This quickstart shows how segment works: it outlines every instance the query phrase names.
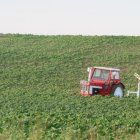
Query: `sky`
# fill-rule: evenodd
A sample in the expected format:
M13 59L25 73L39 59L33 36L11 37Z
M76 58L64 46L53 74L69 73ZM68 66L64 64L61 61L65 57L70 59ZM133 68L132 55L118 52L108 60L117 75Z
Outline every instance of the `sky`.
M0 0L0 33L14 33L27 34L48 35L130 35L134 36L140 35L140 0Z

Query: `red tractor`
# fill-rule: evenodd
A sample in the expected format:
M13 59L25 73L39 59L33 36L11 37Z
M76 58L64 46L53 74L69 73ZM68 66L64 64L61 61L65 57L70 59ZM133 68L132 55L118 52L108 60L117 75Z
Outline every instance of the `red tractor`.
M125 87L121 81L120 78L120 69L113 68L101 67L90 67L87 69L88 73L88 81L83 81L85 80L80 81L80 94L86 96L90 96L98 94L105 96L106 95L112 94L113 96L122 97L123 97L123 91Z

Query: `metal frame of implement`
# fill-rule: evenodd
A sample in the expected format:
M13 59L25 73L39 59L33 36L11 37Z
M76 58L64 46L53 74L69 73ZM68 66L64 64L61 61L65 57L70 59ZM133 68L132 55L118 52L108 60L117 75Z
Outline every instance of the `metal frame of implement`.
M139 76L136 72L134 75L138 80L138 91L136 92L132 91L128 91L127 97L128 96L131 94L137 94L137 97L140 97L140 74Z

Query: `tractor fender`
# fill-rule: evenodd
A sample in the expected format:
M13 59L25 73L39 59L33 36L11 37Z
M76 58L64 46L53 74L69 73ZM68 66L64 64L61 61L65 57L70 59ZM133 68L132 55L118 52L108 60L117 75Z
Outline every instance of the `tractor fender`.
M124 91L125 87L124 84L120 82L118 84L114 84L112 85L111 94L115 92L114 91L117 86L121 86L123 89Z
M119 85L121 85L123 88L124 90L125 88L124 84L120 82Z
M124 90L125 88L125 87L123 83L119 82L118 84L113 84L112 87L113 87L117 85L123 86L122 87Z

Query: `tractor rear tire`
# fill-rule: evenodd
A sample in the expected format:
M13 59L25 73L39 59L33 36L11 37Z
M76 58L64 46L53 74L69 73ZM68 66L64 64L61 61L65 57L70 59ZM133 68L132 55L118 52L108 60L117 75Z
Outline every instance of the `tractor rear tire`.
M112 90L111 94L116 97L123 97L124 95L123 91L124 93L123 89L124 90L122 86L120 85L115 85Z

